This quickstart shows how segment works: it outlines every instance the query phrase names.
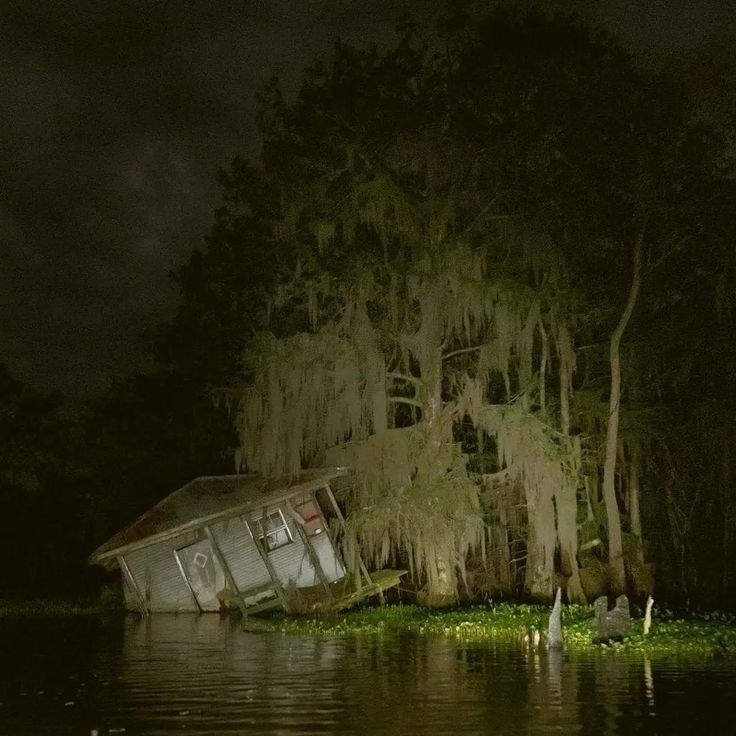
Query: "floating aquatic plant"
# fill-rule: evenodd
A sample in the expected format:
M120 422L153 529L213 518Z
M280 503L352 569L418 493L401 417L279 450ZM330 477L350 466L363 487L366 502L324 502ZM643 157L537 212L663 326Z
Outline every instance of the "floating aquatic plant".
M447 637L464 641L488 642L501 641L544 648L549 607L523 604L498 604L444 611L435 611L415 606L393 606L360 610L339 615L314 618L274 618L270 623L272 630L292 634L339 636L349 634L405 634ZM654 620L650 634L645 637L642 630L643 621L635 618L629 633L622 642L596 645L592 643L594 623L592 606L570 605L563 608L562 618L565 650L571 652L611 652L640 653L652 656L736 656L736 627L733 616L722 614L706 614L685 619Z

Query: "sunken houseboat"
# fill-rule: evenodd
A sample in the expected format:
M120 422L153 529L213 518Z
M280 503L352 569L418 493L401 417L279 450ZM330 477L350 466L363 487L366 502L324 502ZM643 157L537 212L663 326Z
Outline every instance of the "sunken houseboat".
M249 615L278 607L286 611L345 608L397 584L401 571L382 570L371 574L360 560L354 575L349 575L337 542L344 520L331 485L348 475L345 468L304 471L298 480L291 482L268 481L256 475L235 475L198 478L181 487L98 548L90 557L90 563L121 571L126 608L146 614L157 612L204 612L236 607Z

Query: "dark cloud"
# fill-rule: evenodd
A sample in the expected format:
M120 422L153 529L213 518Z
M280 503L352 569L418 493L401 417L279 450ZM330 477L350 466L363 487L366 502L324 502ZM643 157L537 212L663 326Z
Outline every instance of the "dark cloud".
M74 396L87 395L103 389L110 379L146 365L144 334L172 312L176 294L168 274L201 243L217 201L216 172L237 153L254 150L255 94L275 73L293 88L307 61L327 51L338 35L357 39L390 35L397 3L365 3L366 15L357 18L342 2L191 3L149 2L20 3L5 16L0 32L3 61L0 71L0 154L2 181L0 199L0 357L18 376L45 388L57 386Z
M113 378L146 366L144 334L172 312L177 294L168 274L201 243L218 198L214 174L238 152L254 152L255 93L275 74L293 91L306 64L327 52L338 37L354 42L390 39L402 1L274 0L267 2L104 1L20 2L5 11L0 31L0 356L16 375L43 388L58 387L76 397L101 391ZM729 19L730 2L633 3L622 0L561 2L556 6L577 8L588 20L599 21L636 44L664 47L713 37Z

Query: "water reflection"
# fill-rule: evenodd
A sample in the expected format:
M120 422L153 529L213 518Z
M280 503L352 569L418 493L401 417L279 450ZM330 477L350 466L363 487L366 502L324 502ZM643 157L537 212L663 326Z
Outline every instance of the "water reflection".
M644 660L644 673L645 693L650 715L655 715L654 686L652 671L652 667L650 658L647 655Z
M124 728L127 734L404 734L543 734L688 733L720 728L728 700L736 693L735 665L724 662L708 664L662 663L605 652L586 658L546 649L532 638L526 646L464 645L447 640L404 637L353 637L325 639L245 632L219 616L161 615L142 620L134 616L106 621L94 619L35 621L4 621L0 631L0 651L5 665L0 672L0 734L86 734Z

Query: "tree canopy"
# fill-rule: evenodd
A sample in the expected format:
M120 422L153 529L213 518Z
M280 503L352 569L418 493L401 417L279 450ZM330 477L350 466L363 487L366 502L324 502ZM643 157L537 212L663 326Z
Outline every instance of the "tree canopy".
M363 548L381 565L393 556L406 560L432 600L483 590L514 591L520 584L533 596L548 596L562 575L571 597L582 597L606 571L606 553L617 542L631 585L649 586L645 561L665 552L646 546L641 529L658 525L659 484L677 438L665 427L667 412L693 402L674 377L673 363L698 362L694 344L671 330L662 335L675 304L694 339L719 342L733 334L732 321L720 322L723 335L703 331L705 304L733 307L719 267L730 232L723 208L730 186L714 128L702 124L674 78L641 70L607 38L594 35L570 19L497 12L481 19L449 17L432 39L409 21L394 47L360 49L337 44L332 61L312 66L295 101L287 101L274 83L262 93L262 152L255 162L237 160L223 179L225 196L204 257L196 256L184 278L206 263L221 269L207 284L208 293L228 322L212 331L231 344L229 371L240 374L223 393L237 414L238 466L270 475L297 475L304 466L333 461L355 467L346 548ZM628 297L636 242L642 244L641 295L622 343L622 399L612 406L608 344ZM621 431L614 439L613 497L603 495L606 418L621 410ZM673 513L686 513L691 491L678 487ZM675 546L683 520L674 516L663 526ZM730 448L733 439L727 410L718 420Z
M16 519L4 530L14 539L43 536L31 555L18 554L11 587L20 583L65 533L61 517L86 523L66 562L44 567L45 580L61 579L96 543L192 476L237 469L294 477L309 465L351 465L353 485L339 497L349 514L343 549L350 563L359 550L377 565L404 564L429 603L485 595L550 596L558 583L575 599L611 588L650 592L655 569L659 596L715 604L736 591L735 401L736 343L733 110L721 92L729 82L729 65L683 61L662 72L641 67L611 41L568 18L499 11L480 17L449 11L432 30L406 16L392 45L357 48L338 43L331 58L311 66L296 97L286 97L274 81L260 94L262 149L252 162L238 158L221 176L223 199L205 244L176 274L182 295L178 311L153 339L157 369L120 382L79 416L65 410L58 396L44 396L0 374L2 491Z

